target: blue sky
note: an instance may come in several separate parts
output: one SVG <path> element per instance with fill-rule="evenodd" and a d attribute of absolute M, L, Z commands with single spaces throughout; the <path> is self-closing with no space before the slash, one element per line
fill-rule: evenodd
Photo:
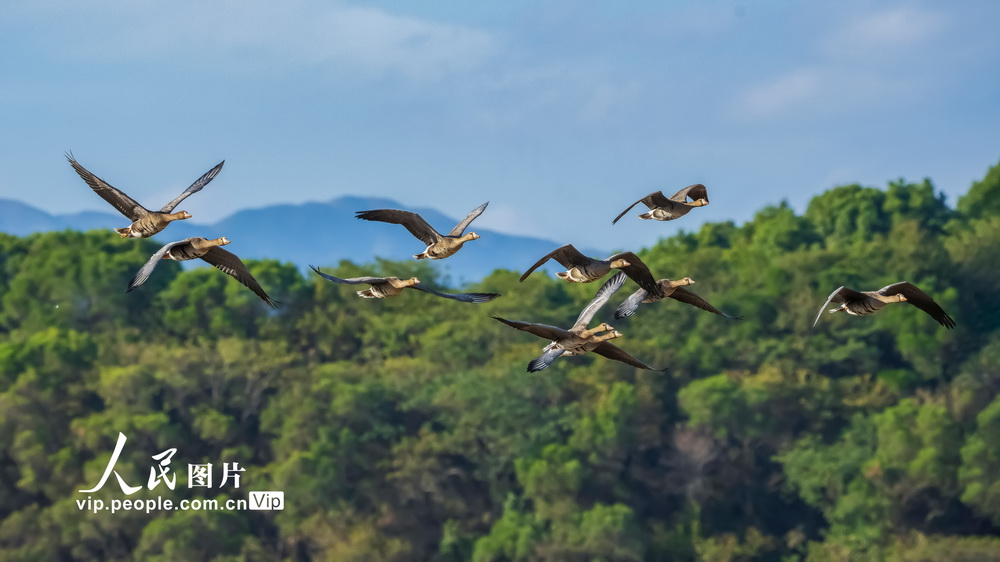
<path fill-rule="evenodd" d="M 73 1 L 45 0 L 6 5 L 0 17 L 0 195 L 54 211 L 111 210 L 72 171 L 62 156 L 69 149 L 89 169 L 150 207 L 159 207 L 222 158 L 228 163 L 214 183 L 183 205 L 199 221 L 212 222 L 239 209 L 367 194 L 391 197 L 410 205 L 435 207 L 458 218 L 487 199 L 492 204 L 475 225 L 597 248 L 637 249 L 681 228 L 694 229 L 704 221 L 747 220 L 762 207 L 785 199 L 801 211 L 815 193 L 848 182 L 883 187 L 889 180 L 930 178 L 951 202 L 1000 159 L 1000 2 L 843 1 L 831 2 L 738 1 L 676 2 L 426 2 L 232 1 L 193 3 L 123 0 Z M 611 219 L 637 199 L 658 188 L 670 194 L 691 183 L 707 184 L 712 204 L 671 223 Z"/>

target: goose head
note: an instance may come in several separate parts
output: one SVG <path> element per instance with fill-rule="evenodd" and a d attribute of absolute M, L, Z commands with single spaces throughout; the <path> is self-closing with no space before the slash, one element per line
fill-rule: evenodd
<path fill-rule="evenodd" d="M 229 239 L 223 236 L 214 240 L 210 241 L 214 246 L 219 246 L 226 245 L 231 243 Z"/>
<path fill-rule="evenodd" d="M 705 206 L 709 204 L 708 200 L 704 198 L 699 198 L 701 199 L 694 200 L 691 204 L 690 202 L 690 206 Z"/>
<path fill-rule="evenodd" d="M 183 210 L 166 216 L 170 217 L 170 220 L 180 220 L 189 219 L 193 216 L 188 212 Z"/>
<path fill-rule="evenodd" d="M 628 261 L 622 258 L 621 258 L 611 261 L 610 266 L 612 268 L 618 269 L 632 265 Z"/>
<path fill-rule="evenodd" d="M 463 241 L 467 241 L 479 239 L 480 237 L 481 236 L 474 232 L 469 232 L 469 233 L 462 237 Z"/>

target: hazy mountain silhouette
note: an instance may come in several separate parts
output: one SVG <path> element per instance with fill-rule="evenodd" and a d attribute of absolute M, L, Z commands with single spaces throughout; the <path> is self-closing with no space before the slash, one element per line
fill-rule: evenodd
<path fill-rule="evenodd" d="M 425 245 L 399 225 L 357 220 L 353 214 L 357 211 L 385 208 L 404 209 L 418 212 L 438 231 L 448 232 L 462 217 L 449 217 L 433 209 L 408 207 L 390 199 L 354 196 L 342 196 L 327 202 L 276 205 L 239 211 L 213 224 L 197 224 L 197 218 L 176 222 L 153 239 L 164 243 L 192 236 L 211 238 L 225 236 L 233 242 L 228 248 L 242 257 L 254 259 L 271 258 L 291 262 L 304 269 L 307 265 L 332 266 L 345 259 L 357 263 L 371 263 L 377 257 L 393 260 L 407 260 L 424 249 Z M 445 260 L 434 262 L 434 266 L 457 282 L 478 280 L 498 268 L 524 271 L 539 258 L 564 243 L 529 237 L 504 234 L 476 227 L 474 222 L 470 229 L 483 237 L 468 243 L 461 251 Z M 21 236 L 35 232 L 66 229 L 83 230 L 122 227 L 129 221 L 117 213 L 88 212 L 55 215 L 16 201 L 0 199 L 0 231 Z M 475 201 L 469 204 L 470 210 L 481 202 Z"/>

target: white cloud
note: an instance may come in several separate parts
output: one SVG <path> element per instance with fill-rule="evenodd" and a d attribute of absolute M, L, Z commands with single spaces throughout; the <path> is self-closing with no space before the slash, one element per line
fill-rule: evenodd
<path fill-rule="evenodd" d="M 934 38 L 936 34 L 947 27 L 947 20 L 944 15 L 912 6 L 900 6 L 851 20 L 831 33 L 825 40 L 823 45 L 828 54 L 834 57 L 846 55 L 852 57 L 860 56 L 881 59 L 898 55 L 908 55 L 911 49 Z"/>
<path fill-rule="evenodd" d="M 612 122 L 638 105 L 646 92 L 644 84 L 598 62 L 579 60 L 554 62 L 546 61 L 522 60 L 508 56 L 492 68 L 490 73 L 478 76 L 473 88 L 490 103 L 474 104 L 475 110 L 469 122 L 493 132 L 508 131 L 526 127 L 533 130 L 545 123 L 559 126 L 578 125 L 589 128 Z M 469 87 L 468 82 L 458 87 Z"/>
<path fill-rule="evenodd" d="M 806 62 L 793 69 L 748 86 L 737 96 L 731 107 L 740 119 L 753 121 L 779 118 L 824 117 L 847 114 L 852 111 L 879 104 L 898 103 L 904 98 L 914 96 L 933 84 L 925 78 L 927 73 L 914 65 L 924 65 L 930 56 L 921 57 L 920 53 L 929 53 L 938 37 L 948 24 L 947 18 L 937 13 L 911 6 L 901 6 L 849 19 L 824 33 L 820 31 L 814 49 L 804 49 Z"/>
<path fill-rule="evenodd" d="M 206 64 L 230 64 L 240 67 L 277 63 L 292 66 L 334 65 L 348 67 L 359 73 L 393 72 L 415 78 L 434 78 L 445 73 L 473 68 L 485 61 L 498 50 L 498 42 L 491 34 L 480 29 L 391 14 L 378 8 L 299 0 L 278 3 L 261 0 L 210 2 L 183 5 L 154 0 L 146 2 L 104 2 L 90 10 L 76 3 L 63 16 L 50 3 L 34 17 L 63 18 L 46 26 L 59 37 L 63 54 L 79 57 L 98 57 L 119 60 L 141 60 L 196 56 Z"/>
<path fill-rule="evenodd" d="M 584 121 L 592 123 L 599 123 L 610 117 L 617 109 L 634 105 L 642 91 L 640 84 L 635 79 L 621 84 L 606 82 L 598 84 L 584 102 L 581 111 L 581 117 Z"/>
<path fill-rule="evenodd" d="M 314 42 L 302 43 L 304 53 L 316 48 L 317 53 L 331 59 L 345 59 L 368 66 L 391 68 L 410 74 L 430 74 L 473 67 L 493 52 L 496 46 L 492 37 L 484 32 L 474 29 L 438 24 L 415 19 L 394 16 L 378 10 L 366 8 L 346 8 L 328 14 L 312 28 Z"/>
<path fill-rule="evenodd" d="M 740 119 L 751 121 L 776 119 L 823 118 L 844 114 L 873 104 L 899 102 L 903 99 L 897 95 L 902 92 L 913 93 L 914 85 L 911 79 L 850 66 L 833 65 L 821 66 L 817 65 L 800 68 L 749 87 L 732 103 L 732 109 Z"/>
<path fill-rule="evenodd" d="M 752 87 L 742 95 L 738 103 L 738 110 L 753 116 L 768 116 L 780 113 L 792 107 L 810 102 L 822 91 L 824 80 L 821 72 L 814 68 L 804 68 L 792 72 L 761 84 Z"/>

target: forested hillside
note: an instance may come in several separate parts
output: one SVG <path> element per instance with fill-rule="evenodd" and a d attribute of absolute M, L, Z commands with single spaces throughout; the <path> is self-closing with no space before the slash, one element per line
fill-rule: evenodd
<path fill-rule="evenodd" d="M 784 205 L 764 208 L 748 224 L 718 223 L 663 240 L 640 254 L 656 277 L 695 278 L 694 291 L 741 321 L 729 320 L 668 299 L 641 307 L 634 317 L 614 321 L 611 309 L 636 287 L 630 282 L 598 316 L 625 334 L 615 344 L 666 373 L 637 370 L 592 354 L 560 359 L 542 373 L 524 370 L 546 342 L 493 321 L 490 315 L 568 327 L 600 284 L 569 285 L 538 273 L 518 284 L 519 271 L 497 271 L 463 290 L 498 292 L 504 297 L 476 306 L 412 291 L 388 300 L 360 300 L 353 291 L 274 260 L 246 260 L 251 272 L 282 306 L 274 312 L 243 286 L 211 267 L 183 271 L 173 262 L 161 264 L 145 286 L 125 295 L 130 277 L 159 246 L 150 240 L 120 240 L 109 231 L 43 233 L 20 238 L 0 234 L 0 559 L 7 560 L 606 560 L 1000 560 L 1000 169 L 996 166 L 951 208 L 929 183 L 893 182 L 884 189 L 844 185 L 814 198 L 803 216 Z M 145 485 L 134 497 L 243 498 L 251 490 L 285 491 L 282 511 L 174 511 L 95 513 L 79 509 L 77 500 L 126 498 L 113 476 L 94 494 L 79 493 L 101 480 L 120 431 L 129 438 L 115 468 L 127 483 Z M 822 302 L 840 285 L 871 291 L 904 279 L 929 292 L 959 324 L 948 331 L 912 305 L 892 305 L 869 318 L 824 314 L 815 330 L 810 327 Z M 237 462 L 246 469 L 239 487 L 187 488 L 187 464 Z M 338 277 L 382 273 L 436 283 L 426 263 L 316 264 Z M 153 455 L 172 448 L 177 489 L 144 489 Z"/>

